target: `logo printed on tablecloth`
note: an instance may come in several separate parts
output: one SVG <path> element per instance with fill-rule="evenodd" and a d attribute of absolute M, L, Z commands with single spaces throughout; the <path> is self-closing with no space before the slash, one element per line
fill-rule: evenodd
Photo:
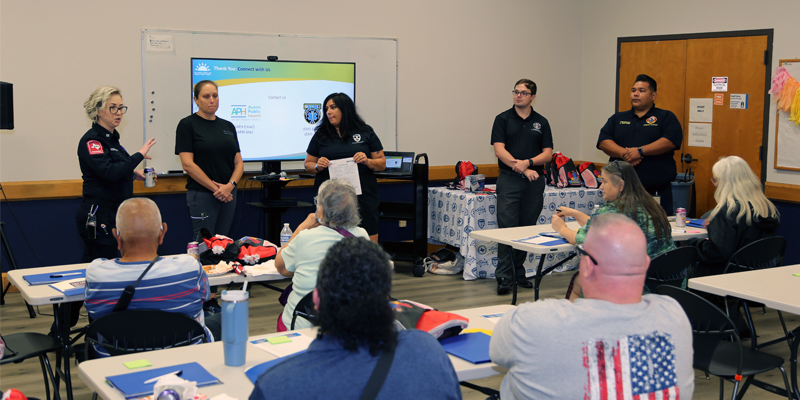
<path fill-rule="evenodd" d="M 478 219 L 477 223 L 479 228 L 482 229 L 484 229 L 485 225 L 485 220 L 483 219 Z"/>
<path fill-rule="evenodd" d="M 570 201 L 568 207 L 574 209 L 576 208 L 576 204 L 575 201 Z"/>
<path fill-rule="evenodd" d="M 593 211 L 594 207 L 594 202 L 592 201 L 588 201 L 587 204 L 587 208 L 589 211 Z"/>
<path fill-rule="evenodd" d="M 579 190 L 578 193 L 580 198 L 583 198 L 585 194 L 584 190 Z"/>
<path fill-rule="evenodd" d="M 544 224 L 546 221 L 546 217 L 544 215 L 540 215 L 540 216 L 538 220 L 538 224 Z"/>
<path fill-rule="evenodd" d="M 495 267 L 498 265 L 498 257 L 493 257 L 491 262 L 494 268 Z"/>
<path fill-rule="evenodd" d="M 445 223 L 449 222 L 450 218 L 450 216 L 448 214 L 444 214 L 443 217 L 443 222 L 445 222 Z"/>
<path fill-rule="evenodd" d="M 459 217 L 457 221 L 457 226 L 463 226 L 464 221 L 462 220 L 464 219 Z"/>
<path fill-rule="evenodd" d="M 555 202 L 551 202 L 549 205 L 549 210 L 554 212 L 556 208 L 556 206 Z"/>
<path fill-rule="evenodd" d="M 494 215 L 496 210 L 496 205 L 492 204 L 488 206 L 488 208 L 491 215 Z"/>

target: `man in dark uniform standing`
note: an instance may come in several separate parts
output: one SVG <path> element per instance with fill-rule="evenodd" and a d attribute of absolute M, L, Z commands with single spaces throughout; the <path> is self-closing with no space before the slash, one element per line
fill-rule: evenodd
<path fill-rule="evenodd" d="M 674 214 L 671 183 L 675 178 L 677 173 L 676 164 L 673 158 L 674 150 L 680 149 L 683 136 L 681 125 L 676 116 L 670 111 L 657 108 L 653 105 L 657 95 L 657 82 L 646 74 L 639 74 L 631 90 L 631 98 L 632 110 L 615 113 L 601 129 L 596 147 L 611 157 L 609 161 L 624 160 L 634 166 L 642 184 L 651 195 L 659 196 L 662 207 L 669 216 Z"/>
<path fill-rule="evenodd" d="M 514 106 L 498 115 L 495 119 L 492 130 L 491 141 L 498 159 L 499 173 L 497 184 L 497 218 L 499 228 L 535 225 L 542 209 L 545 184 L 543 173 L 543 165 L 552 160 L 553 140 L 549 124 L 546 118 L 533 110 L 531 104 L 536 95 L 537 89 L 536 84 L 528 79 L 521 79 L 516 83 L 513 92 Z M 512 283 L 512 256 L 516 275 L 516 285 L 530 289 L 534 285 L 525 278 L 524 264 L 526 252 L 513 249 L 509 246 L 500 244 L 498 248 L 498 265 L 494 274 L 498 282 L 497 293 L 500 295 L 508 293 Z"/>

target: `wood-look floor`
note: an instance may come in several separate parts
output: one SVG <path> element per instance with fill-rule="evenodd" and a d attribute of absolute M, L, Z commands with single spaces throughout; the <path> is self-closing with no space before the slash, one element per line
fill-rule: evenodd
<path fill-rule="evenodd" d="M 424 303 L 442 310 L 451 310 L 510 303 L 511 296 L 496 296 L 496 285 L 494 280 L 465 281 L 459 276 L 439 276 L 427 274 L 419 279 L 410 275 L 410 264 L 396 263 L 393 297 L 401 299 L 410 299 Z M 28 331 L 47 333 L 52 322 L 52 315 L 41 315 L 33 319 L 29 318 L 20 295 L 16 293 L 8 293 L 5 306 L 0 307 L 0 328 L 3 334 Z M 14 387 L 33 397 L 44 398 L 43 380 L 39 363 L 35 360 L 27 360 L 23 363 L 0 366 L 0 387 L 4 390 Z M 251 335 L 276 332 L 275 322 L 282 309 L 277 302 L 279 293 L 259 286 L 251 287 L 250 322 Z M 546 277 L 542 283 L 541 298 L 562 298 L 571 274 L 562 273 Z M 776 338 L 782 331 L 775 311 L 767 309 L 767 316 L 759 313 L 755 316 L 758 332 L 761 338 Z M 706 379 L 702 373 L 696 373 L 694 399 L 718 399 L 719 382 L 717 378 Z M 91 393 L 74 371 L 73 376 L 74 393 L 77 400 L 90 399 Z M 780 397 L 751 386 L 747 393 L 747 399 L 779 399 Z M 777 370 L 758 376 L 763 380 L 783 388 L 782 377 Z M 789 350 L 787 345 L 780 343 L 765 350 L 789 360 Z M 497 376 L 472 382 L 483 386 L 498 389 L 503 377 Z M 518 304 L 533 300 L 533 289 L 521 289 Z M 486 395 L 467 389 L 462 389 L 464 399 L 485 399 Z M 800 325 L 800 317 L 786 314 L 786 322 L 791 329 Z M 52 307 L 41 307 L 41 313 L 52 314 Z M 726 383 L 726 398 L 730 397 L 732 384 Z M 280 282 L 276 286 L 284 287 L 289 282 Z M 79 323 L 86 323 L 85 315 Z M 789 374 L 787 360 L 786 369 Z"/>

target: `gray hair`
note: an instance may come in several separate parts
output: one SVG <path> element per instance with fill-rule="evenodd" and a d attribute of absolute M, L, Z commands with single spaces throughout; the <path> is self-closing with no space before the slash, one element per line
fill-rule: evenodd
<path fill-rule="evenodd" d="M 162 218 L 158 207 L 155 202 L 148 198 L 142 197 L 137 197 L 128 199 L 121 203 L 117 211 L 116 220 L 116 228 L 118 233 L 124 240 L 129 241 L 143 240 L 144 241 L 157 240 L 160 234 L 162 227 Z"/>
<path fill-rule="evenodd" d="M 114 95 L 121 95 L 119 88 L 108 86 L 101 86 L 95 89 L 84 104 L 85 110 L 89 119 L 95 122 L 99 111 L 106 107 L 106 105 L 110 97 Z"/>
<path fill-rule="evenodd" d="M 317 204 L 323 207 L 322 224 L 332 227 L 352 228 L 358 225 L 361 221 L 358 210 L 358 202 L 354 187 L 347 180 L 341 179 L 331 179 L 321 183 L 318 193 L 317 200 Z"/>

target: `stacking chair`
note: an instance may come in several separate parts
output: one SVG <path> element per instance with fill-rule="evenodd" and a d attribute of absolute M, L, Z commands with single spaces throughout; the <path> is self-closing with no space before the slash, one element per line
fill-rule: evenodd
<path fill-rule="evenodd" d="M 678 287 L 683 287 L 685 281 L 698 261 L 699 261 L 699 253 L 696 247 L 689 246 L 674 249 L 652 259 L 648 269 L 645 284 L 650 293 L 655 293 L 657 287 L 665 284 Z"/>
<path fill-rule="evenodd" d="M 39 333 L 24 332 L 26 333 L 14 333 L 3 336 L 6 347 L 4 357 L 0 361 L 0 365 L 4 365 L 10 363 L 19 363 L 29 358 L 38 357 L 42 368 L 44 379 L 46 395 L 48 400 L 51 398 L 49 381 L 53 383 L 54 393 L 54 398 L 60 400 L 60 396 L 58 388 L 58 383 L 53 372 L 47 353 L 56 353 L 60 358 L 61 345 L 60 341 L 53 337 Z"/>
<path fill-rule="evenodd" d="M 733 322 L 722 310 L 698 295 L 677 287 L 662 285 L 657 288 L 657 293 L 672 297 L 681 305 L 689 320 L 693 333 L 693 347 L 694 351 L 693 368 L 720 377 L 720 397 L 722 399 L 725 379 L 734 380 L 734 385 L 732 399 L 741 399 L 754 379 L 755 375 L 779 368 L 784 378 L 787 398 L 792 399 L 791 389 L 783 365 L 784 360 L 780 357 L 742 346 L 738 332 Z M 778 388 L 763 382 L 756 382 L 758 386 L 775 393 Z M 740 381 L 743 376 L 747 378 L 740 388 Z"/>
<path fill-rule="evenodd" d="M 93 355 L 91 349 L 95 345 L 101 347 L 112 356 L 185 346 L 206 340 L 206 331 L 199 322 L 186 315 L 157 310 L 127 310 L 118 312 L 113 312 L 97 319 L 90 324 L 86 332 L 84 356 L 88 361 Z"/>
<path fill-rule="evenodd" d="M 313 290 L 305 295 L 297 304 L 293 312 L 290 330 L 295 330 L 295 323 L 298 316 L 307 319 L 313 323 L 316 313 L 315 307 L 313 301 Z"/>
<path fill-rule="evenodd" d="M 725 268 L 724 273 L 732 273 L 771 268 L 781 266 L 786 248 L 786 239 L 779 236 L 760 239 L 745 246 L 732 255 Z M 747 321 L 748 326 L 752 335 L 751 344 L 752 349 L 756 349 L 777 343 L 785 340 L 789 344 L 788 331 L 781 311 L 777 311 L 785 336 L 768 342 L 759 346 L 757 342 L 757 337 L 750 310 L 750 306 L 760 307 L 764 308 L 764 304 L 748 301 L 740 301 L 743 307 Z M 738 305 L 734 304 L 732 309 L 728 308 L 728 316 L 733 315 L 730 313 L 738 313 Z"/>

